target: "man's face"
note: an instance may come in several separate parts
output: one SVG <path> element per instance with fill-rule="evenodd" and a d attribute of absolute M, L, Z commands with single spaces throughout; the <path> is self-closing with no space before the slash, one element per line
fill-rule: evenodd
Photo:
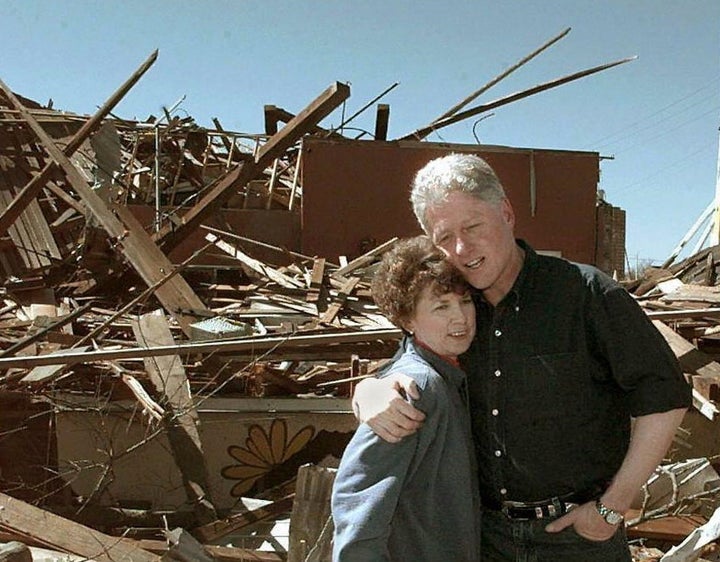
<path fill-rule="evenodd" d="M 486 299 L 493 304 L 499 302 L 511 288 L 519 271 L 521 260 L 517 261 L 518 251 L 514 237 L 514 214 L 510 203 L 506 200 L 497 204 L 485 202 L 463 192 L 455 191 L 450 193 L 447 200 L 429 207 L 426 213 L 426 223 L 433 241 L 444 253 L 449 261 L 459 270 L 470 284 L 482 291 Z"/>

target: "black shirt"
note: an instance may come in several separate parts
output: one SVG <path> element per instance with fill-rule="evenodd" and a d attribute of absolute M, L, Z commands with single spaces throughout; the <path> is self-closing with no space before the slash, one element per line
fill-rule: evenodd
<path fill-rule="evenodd" d="M 476 293 L 477 334 L 471 348 L 461 359 L 468 376 L 474 439 L 477 453 L 480 488 L 484 502 L 492 506 L 504 500 L 535 501 L 573 493 L 584 495 L 587 491 L 606 486 L 618 470 L 629 444 L 631 417 L 691 406 L 691 389 L 683 377 L 675 355 L 632 297 L 607 275 L 593 267 L 538 254 L 522 241 L 517 242 L 525 252 L 524 265 L 512 289 L 495 308 Z"/>

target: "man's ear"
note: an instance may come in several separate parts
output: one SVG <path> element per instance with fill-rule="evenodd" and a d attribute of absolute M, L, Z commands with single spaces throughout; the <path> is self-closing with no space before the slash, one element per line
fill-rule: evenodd
<path fill-rule="evenodd" d="M 504 220 L 509 226 L 514 227 L 515 225 L 515 217 L 514 210 L 508 198 L 503 198 L 501 205 L 501 212 Z"/>

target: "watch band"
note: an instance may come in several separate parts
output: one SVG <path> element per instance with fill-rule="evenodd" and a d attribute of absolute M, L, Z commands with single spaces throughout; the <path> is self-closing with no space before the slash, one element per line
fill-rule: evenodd
<path fill-rule="evenodd" d="M 610 525 L 618 525 L 624 521 L 624 517 L 622 513 L 616 511 L 611 509 L 606 506 L 598 499 L 596 502 L 596 508 L 601 517 Z"/>

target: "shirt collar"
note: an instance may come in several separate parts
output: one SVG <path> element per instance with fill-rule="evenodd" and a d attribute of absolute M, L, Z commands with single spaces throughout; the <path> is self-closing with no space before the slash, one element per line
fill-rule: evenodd
<path fill-rule="evenodd" d="M 448 382 L 460 387 L 465 379 L 465 373 L 459 364 L 452 363 L 445 358 L 437 354 L 419 342 L 414 336 L 406 336 L 403 341 L 403 347 L 406 349 L 410 348 L 423 359 L 444 379 Z"/>

